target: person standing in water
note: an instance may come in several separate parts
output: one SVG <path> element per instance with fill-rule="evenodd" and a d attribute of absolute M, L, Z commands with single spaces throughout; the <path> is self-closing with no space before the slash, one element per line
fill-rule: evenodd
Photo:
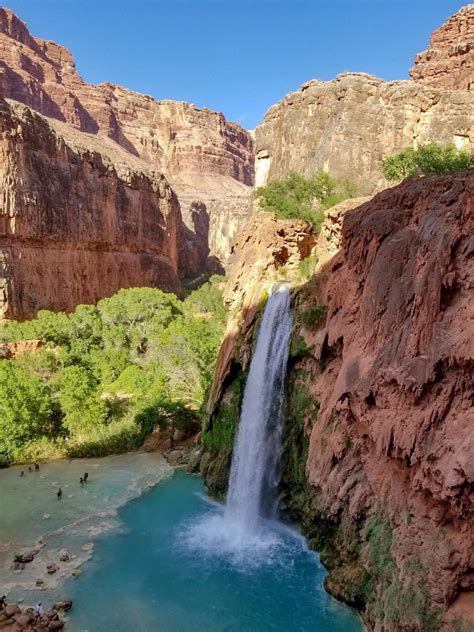
<path fill-rule="evenodd" d="M 60 498 L 61 500 L 62 494 L 62 490 L 63 489 L 59 488 L 56 494 L 59 501 Z"/>
<path fill-rule="evenodd" d="M 21 471 L 20 475 L 18 476 L 23 477 L 24 477 L 24 471 Z"/>
<path fill-rule="evenodd" d="M 88 476 L 89 476 L 87 472 L 84 475 L 84 482 L 86 482 L 87 484 L 88 480 Z"/>
<path fill-rule="evenodd" d="M 35 470 L 35 472 L 38 472 L 40 468 L 39 469 L 39 465 L 36 463 L 34 464 Z"/>
<path fill-rule="evenodd" d="M 84 484 L 84 481 L 82 477 L 80 477 L 80 484 L 82 488 Z"/>

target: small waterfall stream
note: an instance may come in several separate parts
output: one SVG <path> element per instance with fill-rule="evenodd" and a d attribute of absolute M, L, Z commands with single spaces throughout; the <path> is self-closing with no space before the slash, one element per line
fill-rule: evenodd
<path fill-rule="evenodd" d="M 282 435 L 281 414 L 288 357 L 288 350 L 292 324 L 292 317 L 289 292 L 287 288 L 282 288 L 270 294 L 259 329 L 256 347 L 252 358 L 245 390 L 237 438 L 234 448 L 225 513 L 226 520 L 240 525 L 241 529 L 250 533 L 256 530 L 261 517 L 273 517 L 276 509 L 276 494 L 280 476 L 280 466 L 282 447 Z"/>

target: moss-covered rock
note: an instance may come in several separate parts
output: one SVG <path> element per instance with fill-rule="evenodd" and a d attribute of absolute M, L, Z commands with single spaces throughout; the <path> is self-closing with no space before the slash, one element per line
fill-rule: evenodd
<path fill-rule="evenodd" d="M 234 372 L 225 388 L 221 399 L 216 409 L 207 422 L 201 438 L 203 450 L 200 465 L 200 470 L 210 494 L 217 498 L 224 498 L 226 493 L 234 443 L 239 420 L 246 378 L 246 374 L 239 366 Z"/>

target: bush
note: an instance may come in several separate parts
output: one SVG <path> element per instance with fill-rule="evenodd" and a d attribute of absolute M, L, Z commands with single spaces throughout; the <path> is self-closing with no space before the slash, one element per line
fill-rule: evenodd
<path fill-rule="evenodd" d="M 19 452 L 23 446 L 44 435 L 55 434 L 56 429 L 50 392 L 47 384 L 37 375 L 17 365 L 13 360 L 9 361 L 0 361 L 0 454 L 3 461 L 11 461 L 19 458 Z"/>
<path fill-rule="evenodd" d="M 100 426 L 96 428 L 80 441 L 73 441 L 67 448 L 66 453 L 68 457 L 75 458 L 98 457 L 106 456 L 125 452 L 138 449 L 141 445 L 143 441 L 143 437 L 138 426 L 132 420 L 122 420 L 110 423 L 108 426 Z"/>
<path fill-rule="evenodd" d="M 290 347 L 289 356 L 292 358 L 298 358 L 303 357 L 309 354 L 311 350 L 306 343 L 303 337 L 299 334 L 293 333 L 290 343 Z"/>
<path fill-rule="evenodd" d="M 324 304 L 320 306 L 312 306 L 308 308 L 303 312 L 299 315 L 299 319 L 305 328 L 311 330 L 315 329 L 321 324 L 322 324 L 326 317 L 328 309 Z"/>
<path fill-rule="evenodd" d="M 0 465 L 22 460 L 68 454 L 72 456 L 99 456 L 136 448 L 156 425 L 187 431 L 197 428 L 197 415 L 211 384 L 215 363 L 225 324 L 226 312 L 219 287 L 221 279 L 215 277 L 182 301 L 174 295 L 152 288 L 130 288 L 99 302 L 97 306 L 80 305 L 70 314 L 42 311 L 30 322 L 0 324 L 0 340 L 12 342 L 25 339 L 41 339 L 46 348 L 8 360 L 0 360 Z"/>
<path fill-rule="evenodd" d="M 136 414 L 135 419 L 144 439 L 149 434 L 157 427 L 164 431 L 172 431 L 177 430 L 186 436 L 199 429 L 199 423 L 195 412 L 190 410 L 180 402 L 167 402 L 158 400 L 147 405 Z"/>
<path fill-rule="evenodd" d="M 382 162 L 382 170 L 385 177 L 391 181 L 398 181 L 415 174 L 423 175 L 432 174 L 447 175 L 468 169 L 474 167 L 474 155 L 467 151 L 459 150 L 453 145 L 444 147 L 436 143 L 432 142 L 416 149 L 410 147 L 392 156 L 384 158 Z"/>
<path fill-rule="evenodd" d="M 320 171 L 310 178 L 306 178 L 296 173 L 292 172 L 284 179 L 272 182 L 266 186 L 257 189 L 256 195 L 262 208 L 273 213 L 280 219 L 290 219 L 303 220 L 309 223 L 315 232 L 319 232 L 324 216 L 324 210 L 344 200 L 355 195 L 355 185 L 349 181 L 333 178 L 324 171 Z"/>

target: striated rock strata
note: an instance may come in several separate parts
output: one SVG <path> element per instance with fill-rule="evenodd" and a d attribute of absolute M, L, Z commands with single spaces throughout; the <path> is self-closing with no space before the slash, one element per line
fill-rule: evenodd
<path fill-rule="evenodd" d="M 454 143 L 467 149 L 474 148 L 474 93 L 443 90 L 408 81 L 387 82 L 365 73 L 344 73 L 332 81 L 311 81 L 270 109 L 256 130 L 256 185 L 262 185 L 269 181 L 285 177 L 292 170 L 308 177 L 319 170 L 325 170 L 336 176 L 353 180 L 360 195 L 372 194 L 388 185 L 381 172 L 381 162 L 383 158 L 409 146 L 425 143 L 434 140 L 443 143 Z"/>
<path fill-rule="evenodd" d="M 323 263 L 311 280 L 294 291 L 295 320 L 290 359 L 281 505 L 299 521 L 329 570 L 325 585 L 331 593 L 360 609 L 370 629 L 380 632 L 443 630 L 468 632 L 474 624 L 474 544 L 473 519 L 474 449 L 472 431 L 474 420 L 474 315 L 472 299 L 474 284 L 474 172 L 454 176 L 414 179 L 379 194 L 355 209 L 342 209 L 342 238 L 339 251 Z M 210 402 L 208 434 L 214 425 L 229 423 L 223 410 L 243 390 L 236 387 L 248 363 L 256 314 L 248 307 L 241 312 L 240 330 L 227 336 L 222 347 Z M 255 285 L 245 264 L 247 250 L 250 259 L 265 237 L 257 230 L 245 240 L 230 290 L 238 296 L 255 295 Z M 217 493 L 225 493 L 226 453 L 208 449 L 200 464 L 210 486 Z M 331 232 L 341 218 L 327 215 L 325 241 L 339 241 Z"/>
<path fill-rule="evenodd" d="M 132 162 L 124 150 L 112 143 L 108 146 L 101 142 L 96 149 L 85 134 L 71 129 L 66 125 L 53 122 L 17 103 L 0 99 L 0 317 L 21 319 L 32 316 L 40 309 L 69 310 L 79 303 L 92 303 L 124 287 L 148 285 L 179 293 L 179 277 L 204 269 L 208 253 L 207 246 L 191 231 L 184 226 L 176 196 L 163 175 L 150 169 L 149 165 L 136 157 Z"/>
<path fill-rule="evenodd" d="M 446 89 L 463 90 L 474 90 L 474 4 L 469 4 L 452 16 L 438 29 L 431 35 L 429 48 L 415 57 L 415 65 L 410 72 L 410 77 L 427 85 Z"/>
<path fill-rule="evenodd" d="M 17 100 L 48 117 L 64 122 L 73 127 L 101 139 L 111 139 L 129 155 L 139 157 L 150 164 L 153 169 L 164 174 L 178 195 L 184 220 L 189 227 L 193 229 L 193 203 L 204 204 L 210 220 L 209 237 L 212 255 L 225 262 L 228 255 L 231 240 L 249 213 L 251 187 L 253 183 L 253 141 L 249 134 L 237 124 L 227 121 L 222 114 L 205 109 L 200 109 L 191 104 L 167 100 L 157 101 L 151 97 L 108 83 L 93 85 L 86 83 L 77 72 L 73 57 L 67 49 L 55 43 L 32 36 L 23 22 L 7 9 L 0 8 L 0 95 Z M 221 236 L 220 229 L 226 224 L 226 230 Z M 230 212 L 233 220 L 228 222 Z"/>

